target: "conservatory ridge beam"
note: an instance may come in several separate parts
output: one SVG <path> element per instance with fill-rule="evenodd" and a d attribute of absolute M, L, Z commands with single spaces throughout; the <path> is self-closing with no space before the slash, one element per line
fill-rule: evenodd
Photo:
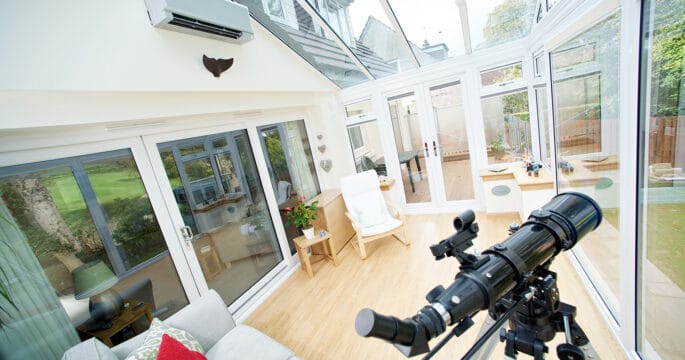
<path fill-rule="evenodd" d="M 347 54 L 350 58 L 365 75 L 370 80 L 375 80 L 375 78 L 357 56 L 321 16 L 315 9 L 313 9 L 307 0 L 295 0 L 311 17 L 316 24 L 323 28 L 326 33 L 336 44 L 343 52 Z"/>
<path fill-rule="evenodd" d="M 382 6 L 396 33 L 400 35 L 403 39 L 405 40 L 401 42 L 406 52 L 410 53 L 410 58 L 414 63 L 417 68 L 420 68 L 421 66 L 410 44 L 410 42 L 403 30 L 392 8 L 387 0 L 379 0 L 381 5 Z"/>

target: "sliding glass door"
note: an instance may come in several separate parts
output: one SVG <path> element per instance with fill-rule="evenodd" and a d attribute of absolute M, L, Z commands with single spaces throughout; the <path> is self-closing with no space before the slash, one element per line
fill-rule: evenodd
<path fill-rule="evenodd" d="M 61 352 L 83 338 L 98 337 L 110 346 L 133 336 L 149 326 L 143 316 L 131 331 L 123 330 L 104 338 L 103 331 L 120 325 L 118 315 L 139 316 L 148 310 L 154 316 L 165 319 L 189 303 L 184 287 L 195 285 L 176 268 L 180 258 L 172 259 L 173 243 L 167 243 L 161 224 L 166 215 L 153 205 L 152 198 L 160 198 L 146 186 L 139 161 L 146 161 L 139 142 L 124 142 L 114 150 L 30 163 L 0 167 L 0 205 L 7 210 L 1 218 L 2 246 L 0 262 L 5 277 L 10 277 L 8 292 L 17 306 L 4 308 L 2 319 L 7 325 L 0 336 L 0 358 L 4 351 L 27 358 L 48 358 L 61 356 Z M 112 295 L 105 301 L 98 297 L 103 292 Z M 111 146 L 102 143 L 97 146 L 98 151 Z M 107 304 L 111 307 L 106 312 L 99 304 Z M 61 151 L 53 151 L 47 158 Z"/>
<path fill-rule="evenodd" d="M 236 130 L 168 141 L 161 141 L 157 138 L 147 140 L 154 142 L 164 169 L 164 176 L 171 188 L 166 190 L 174 196 L 171 208 L 177 207 L 182 220 L 181 229 L 187 249 L 192 249 L 207 286 L 216 290 L 227 304 L 233 304 L 282 262 L 283 257 L 269 211 L 250 143 L 247 130 Z"/>

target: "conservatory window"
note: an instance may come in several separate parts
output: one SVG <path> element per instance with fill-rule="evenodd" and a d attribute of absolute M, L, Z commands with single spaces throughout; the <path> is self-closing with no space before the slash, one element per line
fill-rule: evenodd
<path fill-rule="evenodd" d="M 488 70 L 482 71 L 480 75 L 481 77 L 481 83 L 483 87 L 494 85 L 503 86 L 523 79 L 522 62 L 503 66 Z"/>
<path fill-rule="evenodd" d="M 488 157 L 488 164 L 509 163 L 519 160 L 526 154 L 530 153 L 531 141 L 531 132 L 528 105 L 528 95 L 526 90 L 520 90 L 515 92 L 486 97 L 481 100 Z"/>

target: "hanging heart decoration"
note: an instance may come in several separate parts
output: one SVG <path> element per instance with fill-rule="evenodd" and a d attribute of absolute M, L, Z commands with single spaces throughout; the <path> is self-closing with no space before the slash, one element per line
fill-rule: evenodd
<path fill-rule="evenodd" d="M 320 145 L 316 148 L 323 154 L 324 153 L 326 149 L 326 145 L 324 144 Z"/>
<path fill-rule="evenodd" d="M 321 160 L 320 163 L 321 168 L 327 172 L 328 172 L 331 170 L 332 166 L 332 161 L 329 159 L 323 159 L 325 160 Z"/>
<path fill-rule="evenodd" d="M 320 134 L 316 136 L 318 140 L 322 140 L 323 136 L 324 135 Z"/>

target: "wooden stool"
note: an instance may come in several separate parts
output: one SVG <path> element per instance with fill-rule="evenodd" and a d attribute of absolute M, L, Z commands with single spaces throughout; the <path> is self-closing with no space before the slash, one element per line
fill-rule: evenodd
<path fill-rule="evenodd" d="M 332 251 L 330 243 L 331 235 L 325 230 L 320 229 L 315 231 L 315 235 L 313 239 L 308 239 L 303 235 L 298 237 L 293 240 L 296 246 L 302 269 L 306 271 L 310 278 L 313 277 L 313 273 L 309 257 L 307 253 L 307 249 L 316 244 L 321 243 L 323 244 L 325 254 L 322 258 L 328 258 L 332 260 L 335 266 L 337 266 L 337 257 L 334 250 Z M 324 231 L 324 237 L 320 236 L 320 231 Z"/>

